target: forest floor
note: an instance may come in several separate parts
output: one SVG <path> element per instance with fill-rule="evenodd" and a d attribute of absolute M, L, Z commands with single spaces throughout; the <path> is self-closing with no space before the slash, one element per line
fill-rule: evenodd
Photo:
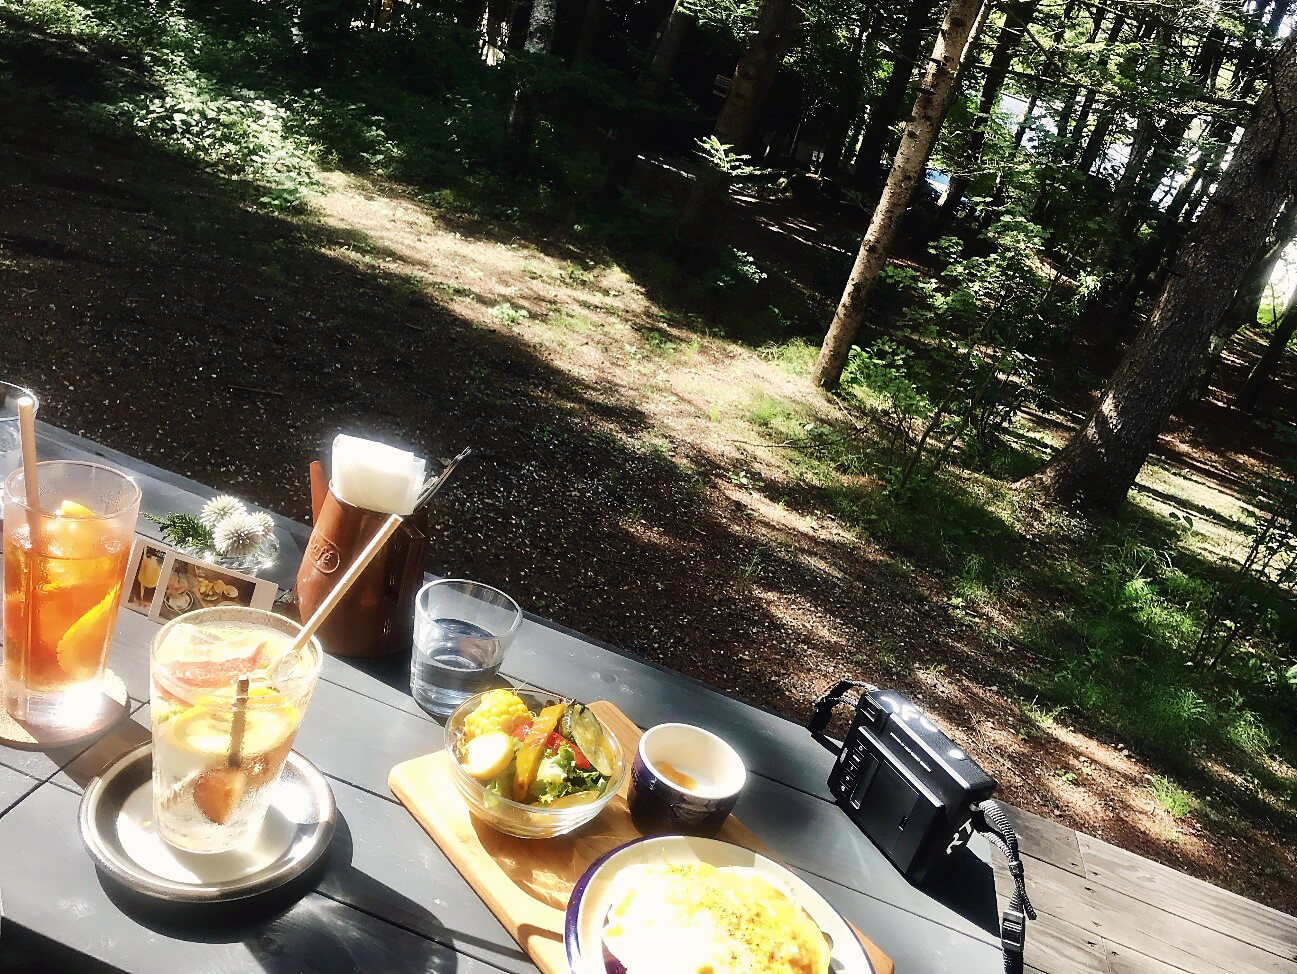
<path fill-rule="evenodd" d="M 75 74 L 2 46 L 12 77 L 0 85 L 0 174 L 9 201 L 0 214 L 0 320 L 5 322 L 4 374 L 39 390 L 43 419 L 303 520 L 308 510 L 307 468 L 339 430 L 377 435 L 443 458 L 470 444 L 476 453 L 436 509 L 430 568 L 498 584 L 533 611 L 800 721 L 833 679 L 856 676 L 895 686 L 918 701 L 998 779 L 1005 800 L 1297 913 L 1295 771 L 1283 757 L 1231 755 L 1194 774 L 1072 710 L 1040 704 L 1030 687 L 1043 664 L 1017 636 L 1023 616 L 1064 613 L 1057 591 L 1027 583 L 1039 564 L 1083 566 L 1095 535 L 1049 533 L 1006 483 L 1042 459 L 1086 411 L 1085 392 L 1019 423 L 1007 465 L 996 475 L 957 469 L 921 511 L 888 506 L 871 475 L 837 477 L 827 486 L 813 460 L 791 449 L 789 432 L 813 423 L 851 432 L 863 420 L 807 383 L 808 345 L 744 337 L 720 296 L 687 294 L 690 274 L 668 260 L 586 246 L 575 230 L 528 231 L 432 208 L 401 185 L 328 171 L 306 217 L 273 216 L 248 209 L 223 183 L 140 142 L 89 129 L 62 105 L 76 94 Z M 1165 537 L 1180 557 L 1236 555 L 1247 527 L 1243 475 L 1265 467 L 1278 449 L 1272 434 L 1230 411 L 1219 389 L 1193 415 L 1176 420 L 1115 532 Z M 747 204 L 732 228 L 765 267 L 811 266 L 823 228 L 810 219 Z M 769 283 L 789 301 L 824 308 L 813 287 L 793 277 Z M 1221 384 L 1233 383 L 1258 343 L 1250 337 L 1233 348 Z M 1164 526 L 1165 511 L 1192 515 L 1194 530 L 1179 535 Z"/>

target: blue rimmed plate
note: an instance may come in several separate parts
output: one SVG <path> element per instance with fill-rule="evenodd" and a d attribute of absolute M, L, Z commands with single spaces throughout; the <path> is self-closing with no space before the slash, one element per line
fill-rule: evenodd
<path fill-rule="evenodd" d="M 572 974 L 607 974 L 601 938 L 606 917 L 618 894 L 616 876 L 630 865 L 705 862 L 718 867 L 733 866 L 752 868 L 788 888 L 831 943 L 831 971 L 835 974 L 874 974 L 873 967 L 850 926 L 820 894 L 784 866 L 747 849 L 720 840 L 682 836 L 640 838 L 619 847 L 596 859 L 575 884 L 567 907 L 565 923 L 565 944 Z"/>

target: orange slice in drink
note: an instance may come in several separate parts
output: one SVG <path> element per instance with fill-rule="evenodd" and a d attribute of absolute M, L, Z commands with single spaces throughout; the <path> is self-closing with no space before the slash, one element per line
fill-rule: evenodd
<path fill-rule="evenodd" d="M 117 591 L 115 586 L 106 596 L 72 624 L 58 641 L 56 650 L 59 666 L 70 679 L 80 681 L 93 678 L 98 670 L 105 647 L 107 631 Z"/>
<path fill-rule="evenodd" d="M 53 512 L 54 518 L 45 522 L 44 530 L 47 553 L 58 562 L 50 566 L 65 584 L 67 580 L 62 577 L 78 575 L 77 567 L 66 560 L 88 559 L 107 554 L 105 523 L 90 520 L 98 517 L 93 511 L 81 503 L 65 498 Z"/>

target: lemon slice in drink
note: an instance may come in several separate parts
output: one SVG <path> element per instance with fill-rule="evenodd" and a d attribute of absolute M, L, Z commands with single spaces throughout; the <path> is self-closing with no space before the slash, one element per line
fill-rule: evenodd
<path fill-rule="evenodd" d="M 105 648 L 109 618 L 119 591 L 114 586 L 103 599 L 88 610 L 69 627 L 57 643 L 56 652 L 59 666 L 69 678 L 79 681 L 92 679 L 98 670 Z"/>
<path fill-rule="evenodd" d="M 233 714 L 229 712 L 214 712 L 205 707 L 195 706 L 167 723 L 166 734 L 177 747 L 192 754 L 215 759 L 228 759 L 232 745 Z M 296 707 L 286 706 L 273 709 L 250 709 L 245 713 L 244 732 L 241 750 L 242 760 L 248 761 L 278 748 L 293 735 L 297 724 Z"/>

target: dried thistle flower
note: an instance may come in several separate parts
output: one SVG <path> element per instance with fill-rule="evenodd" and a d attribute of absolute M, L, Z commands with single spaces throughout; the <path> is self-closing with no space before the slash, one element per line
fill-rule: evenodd
<path fill-rule="evenodd" d="M 261 545 L 267 537 L 265 526 L 253 515 L 242 511 L 225 516 L 216 526 L 213 532 L 213 543 L 217 552 L 225 556 L 241 557 L 253 554 Z"/>
<path fill-rule="evenodd" d="M 274 531 L 274 524 L 272 516 L 265 512 L 256 512 L 251 515 L 252 519 L 262 526 L 265 537 L 270 537 Z"/>
<path fill-rule="evenodd" d="M 242 501 L 230 495 L 221 495 L 211 499 L 204 504 L 199 515 L 199 519 L 204 526 L 214 531 L 219 524 L 226 519 L 236 515 L 246 515 L 246 508 Z"/>

